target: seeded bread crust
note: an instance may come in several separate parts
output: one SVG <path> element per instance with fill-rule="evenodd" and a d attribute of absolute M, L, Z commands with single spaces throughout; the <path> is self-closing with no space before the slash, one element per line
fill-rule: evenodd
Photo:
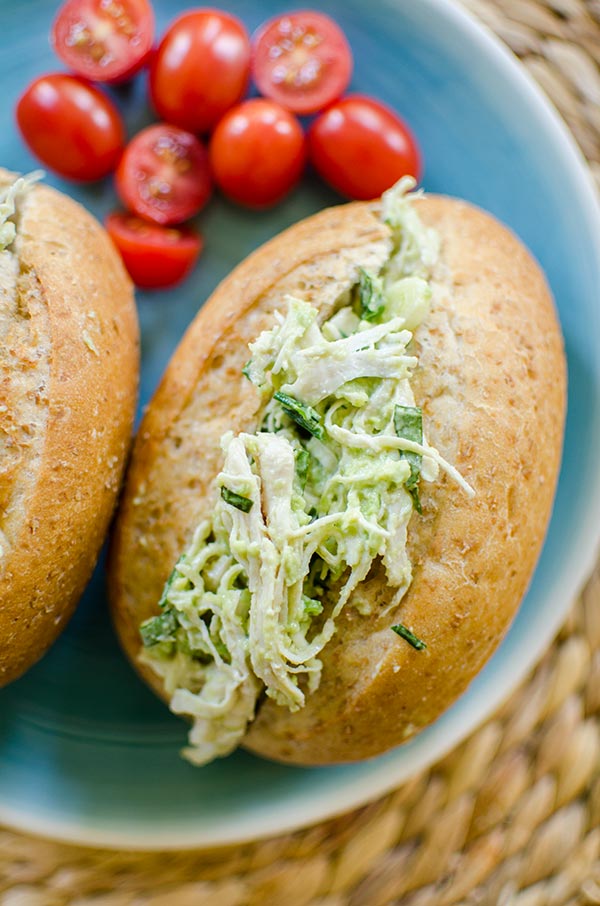
<path fill-rule="evenodd" d="M 16 239 L 9 249 L 0 253 L 0 662 L 0 687 L 15 678 L 41 657 L 65 625 L 90 576 L 115 506 L 130 442 L 136 400 L 139 365 L 138 325 L 132 288 L 119 257 L 101 226 L 77 203 L 44 185 L 36 185 L 19 205 Z M 0 186 L 12 182 L 16 175 L 0 170 Z"/>
<path fill-rule="evenodd" d="M 559 467 L 564 422 L 566 377 L 562 340 L 548 287 L 537 264 L 516 237 L 486 213 L 455 199 L 432 196 L 418 201 L 420 216 L 441 234 L 441 256 L 434 275 L 434 302 L 431 313 L 415 335 L 420 363 L 412 382 L 429 440 L 477 490 L 472 500 L 444 474 L 435 484 L 422 483 L 423 516 L 414 515 L 409 526 L 409 553 L 415 570 L 412 585 L 398 608 L 389 609 L 391 593 L 382 568 L 376 566 L 355 595 L 372 603 L 372 615 L 362 617 L 350 601 L 324 654 L 321 686 L 295 714 L 265 699 L 244 741 L 248 749 L 270 758 L 302 764 L 342 762 L 372 757 L 404 741 L 437 718 L 464 691 L 504 636 L 531 578 L 547 529 Z M 127 654 L 150 685 L 164 698 L 158 677 L 138 662 L 140 621 L 155 613 L 163 584 L 199 520 L 210 516 L 214 500 L 211 484 L 220 464 L 219 440 L 224 431 L 255 430 L 258 399 L 255 389 L 241 376 L 249 342 L 272 323 L 287 291 L 320 306 L 324 319 L 338 293 L 355 281 L 357 268 L 384 260 L 390 241 L 373 204 L 355 203 L 324 211 L 284 232 L 252 255 L 223 282 L 190 327 L 168 369 L 140 429 L 113 542 L 111 565 L 111 593 L 116 627 Z M 418 652 L 389 630 L 398 620 L 407 625 L 429 646 Z"/>

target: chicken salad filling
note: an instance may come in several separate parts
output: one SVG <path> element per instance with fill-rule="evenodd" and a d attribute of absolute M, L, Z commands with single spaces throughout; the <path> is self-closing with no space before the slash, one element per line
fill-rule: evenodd
<path fill-rule="evenodd" d="M 422 224 L 408 191 L 413 185 L 405 179 L 383 197 L 382 215 L 390 230 L 393 250 L 378 273 L 358 267 L 355 284 L 341 296 L 338 308 L 328 320 L 319 325 L 317 309 L 301 298 L 286 297 L 286 313 L 278 315 L 275 325 L 250 344 L 251 357 L 243 372 L 262 394 L 262 419 L 255 434 L 226 432 L 221 441 L 224 462 L 215 483 L 215 505 L 212 517 L 198 526 L 190 544 L 177 563 L 160 599 L 160 614 L 141 624 L 142 660 L 160 676 L 171 699 L 171 710 L 193 720 L 185 756 L 197 765 L 231 752 L 240 742 L 263 694 L 292 711 L 303 707 L 307 695 L 318 687 L 322 669 L 321 652 L 335 632 L 337 618 L 377 560 L 383 565 L 390 588 L 390 608 L 397 605 L 410 585 L 412 574 L 407 548 L 407 528 L 413 512 L 421 513 L 420 482 L 434 480 L 442 468 L 470 495 L 473 490 L 427 441 L 410 382 L 417 361 L 411 345 L 413 333 L 429 311 L 431 297 L 430 276 L 438 255 L 438 236 Z M 366 613 L 369 605 L 358 599 L 351 605 Z"/>

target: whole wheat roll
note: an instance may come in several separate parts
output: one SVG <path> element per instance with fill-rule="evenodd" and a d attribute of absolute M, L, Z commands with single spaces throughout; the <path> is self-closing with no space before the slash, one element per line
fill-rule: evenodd
<path fill-rule="evenodd" d="M 434 306 L 415 336 L 419 365 L 411 382 L 429 440 L 477 491 L 471 500 L 447 475 L 422 489 L 423 516 L 413 515 L 409 527 L 409 551 L 414 573 L 410 589 L 396 610 L 388 610 L 391 593 L 382 567 L 376 566 L 356 593 L 373 604 L 371 616 L 361 616 L 350 599 L 322 656 L 324 667 L 320 687 L 295 714 L 265 699 L 244 740 L 249 749 L 271 758 L 307 765 L 348 761 L 374 756 L 402 742 L 436 719 L 466 688 L 504 636 L 532 576 L 548 524 L 559 468 L 565 409 L 566 361 L 552 299 L 542 272 L 520 241 L 487 213 L 456 199 L 432 196 L 416 201 L 421 218 L 441 235 L 441 256 L 433 274 Z M 256 430 L 259 401 L 256 389 L 241 376 L 249 342 L 271 324 L 287 292 L 319 306 L 324 319 L 341 291 L 356 281 L 357 268 L 380 258 L 389 236 L 373 203 L 354 203 L 324 211 L 286 231 L 250 256 L 220 285 L 190 327 L 168 367 L 138 434 L 112 546 L 110 584 L 115 625 L 128 656 L 159 695 L 163 693 L 156 675 L 138 662 L 140 622 L 155 613 L 163 584 L 199 521 L 210 516 L 214 502 L 211 484 L 220 467 L 222 433 Z M 427 641 L 427 651 L 416 651 L 389 631 L 400 620 Z"/>
<path fill-rule="evenodd" d="M 15 241 L 0 254 L 0 686 L 19 676 L 44 653 L 64 627 L 88 581 L 113 513 L 130 443 L 137 393 L 139 362 L 138 322 L 131 284 L 118 255 L 103 228 L 80 205 L 55 190 L 39 184 L 30 188 L 17 206 Z M 0 170 L 0 187 L 13 183 L 16 175 Z"/>

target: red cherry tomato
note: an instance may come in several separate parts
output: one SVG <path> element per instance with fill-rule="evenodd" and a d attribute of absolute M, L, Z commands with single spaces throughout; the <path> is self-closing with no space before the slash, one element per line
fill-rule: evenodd
<path fill-rule="evenodd" d="M 29 85 L 18 101 L 16 109 L 16 119 L 23 138 L 33 153 L 49 168 L 61 175 L 74 180 L 89 181 L 100 179 L 115 168 L 122 152 L 125 139 L 124 127 L 119 113 L 110 100 L 99 90 L 78 78 L 64 74 L 48 74 L 37 79 Z"/>
<path fill-rule="evenodd" d="M 224 193 L 235 201 L 257 208 L 270 206 L 287 194 L 300 178 L 306 159 L 305 137 L 300 125 L 294 116 L 273 101 L 256 97 L 247 101 L 229 111 L 218 124 L 210 143 L 210 160 L 215 180 Z"/>
<path fill-rule="evenodd" d="M 202 249 L 202 240 L 199 234 L 188 226 L 174 227 L 164 227 L 149 223 L 133 215 L 125 213 L 111 213 L 106 219 L 105 224 L 108 232 L 120 253 L 126 268 L 135 284 L 143 288 L 160 288 L 174 285 L 182 281 L 191 271 Z"/>
<path fill-rule="evenodd" d="M 51 30 L 51 41 L 57 54 L 66 65 L 80 75 L 91 80 L 113 83 L 123 81 L 133 75 L 144 63 L 151 49 L 154 33 L 154 16 L 149 0 L 68 0 L 60 8 Z"/>
<path fill-rule="evenodd" d="M 165 124 L 157 124 L 148 127 L 137 134 L 126 147 L 116 173 L 116 189 L 123 203 L 142 218 L 163 225 L 169 225 L 179 223 L 195 215 L 207 202 L 211 193 L 211 181 L 208 154 L 202 143 L 193 135 L 177 127 Z"/>
<path fill-rule="evenodd" d="M 326 15 L 316 11 L 305 10 L 286 14 L 270 20 L 261 27 L 254 37 L 253 62 L 253 76 L 260 93 L 278 102 L 288 109 L 300 114 L 309 114 L 322 109 L 341 95 L 350 81 L 353 64 L 351 51 L 344 34 L 336 23 Z"/>
<path fill-rule="evenodd" d="M 312 162 L 322 178 L 341 194 L 349 198 L 366 200 L 378 197 L 404 175 L 410 174 L 419 180 L 421 171 L 421 157 L 416 141 L 408 127 L 394 112 L 381 103 L 365 96 L 350 95 L 330 107 L 313 122 L 308 134 L 309 154 Z"/>
<path fill-rule="evenodd" d="M 248 83 L 250 60 L 250 44 L 248 35 L 243 25 L 237 18 L 216 9 L 203 9 L 186 13 L 175 20 L 165 34 L 152 61 L 150 73 L 150 90 L 152 102 L 160 117 L 192 132 L 200 133 L 209 131 L 227 110 L 243 97 Z"/>

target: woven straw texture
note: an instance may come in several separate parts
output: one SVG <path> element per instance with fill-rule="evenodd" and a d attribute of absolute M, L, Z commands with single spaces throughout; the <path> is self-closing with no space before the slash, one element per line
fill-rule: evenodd
<path fill-rule="evenodd" d="M 122 854 L 73 847 L 30 838 L 0 828 L 0 906 L 283 906 L 581 906 L 600 903 L 600 571 L 598 567 L 546 658 L 505 706 L 450 756 L 378 803 L 306 831 L 221 853 Z M 567 120 L 600 183 L 600 0 L 464 0 L 465 4 L 515 50 Z"/>

